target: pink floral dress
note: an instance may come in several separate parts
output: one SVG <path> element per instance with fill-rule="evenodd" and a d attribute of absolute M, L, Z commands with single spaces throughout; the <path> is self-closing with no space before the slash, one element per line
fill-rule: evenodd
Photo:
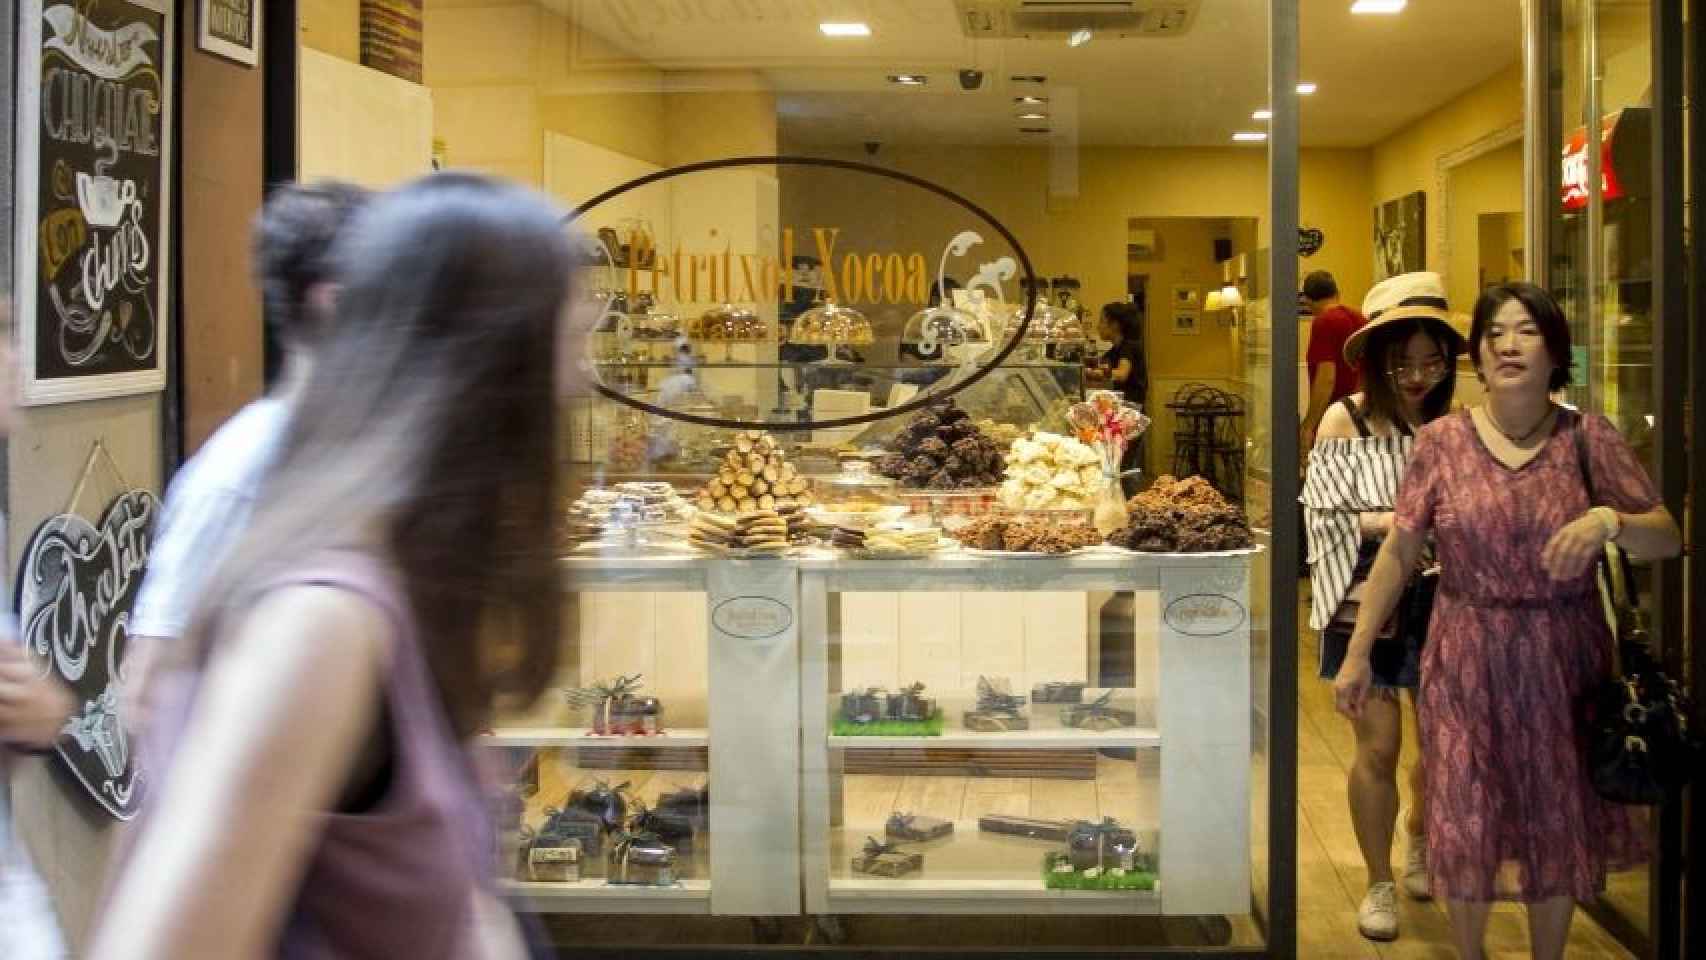
<path fill-rule="evenodd" d="M 1418 700 L 1420 751 L 1426 768 L 1428 864 L 1435 896 L 1479 903 L 1503 898 L 1533 903 L 1562 895 L 1588 902 L 1604 889 L 1607 871 L 1625 869 L 1644 859 L 1645 849 L 1635 809 L 1602 801 L 1588 783 L 1574 720 L 1575 699 L 1607 671 L 1611 639 L 1591 576 L 1554 583 L 1540 566 L 1542 550 L 1555 532 L 1591 507 L 1575 444 L 1586 442 L 1597 503 L 1625 513 L 1647 513 L 1662 503 L 1642 465 L 1605 417 L 1564 414 L 1544 448 L 1528 463 L 1514 470 L 1492 457 L 1465 411 L 1432 423 L 1419 433 L 1397 500 L 1395 522 L 1409 532 L 1435 537 L 1443 574 L 1423 655 Z"/>

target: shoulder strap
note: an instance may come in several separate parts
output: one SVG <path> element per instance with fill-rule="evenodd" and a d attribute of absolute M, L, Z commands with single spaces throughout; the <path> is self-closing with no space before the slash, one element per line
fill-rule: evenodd
<path fill-rule="evenodd" d="M 1596 499 L 1591 467 L 1585 432 L 1585 417 L 1579 412 L 1572 412 L 1571 417 L 1572 425 L 1572 441 L 1576 450 L 1579 468 L 1591 506 Z"/>
<path fill-rule="evenodd" d="M 1372 433 L 1365 418 L 1351 398 L 1347 396 L 1340 401 L 1343 406 L 1352 419 L 1360 436 L 1366 439 L 1371 437 Z"/>

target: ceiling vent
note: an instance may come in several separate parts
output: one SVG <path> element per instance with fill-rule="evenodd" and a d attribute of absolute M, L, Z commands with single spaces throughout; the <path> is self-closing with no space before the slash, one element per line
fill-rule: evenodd
<path fill-rule="evenodd" d="M 1202 0 L 955 0 L 964 34 L 973 39 L 1030 38 L 1062 36 L 1086 27 L 1101 33 L 1120 36 L 1166 37 L 1186 35 L 1194 22 Z"/>

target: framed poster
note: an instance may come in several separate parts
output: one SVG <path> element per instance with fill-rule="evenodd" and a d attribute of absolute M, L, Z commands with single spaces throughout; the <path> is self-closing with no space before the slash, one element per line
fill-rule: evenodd
<path fill-rule="evenodd" d="M 1173 314 L 1173 327 L 1172 332 L 1176 335 L 1197 335 L 1200 331 L 1200 313 L 1195 310 L 1174 309 Z"/>
<path fill-rule="evenodd" d="M 262 10 L 262 0 L 198 0 L 198 49 L 253 67 L 257 65 L 259 59 Z"/>
<path fill-rule="evenodd" d="M 1426 269 L 1426 194 L 1422 191 L 1415 192 L 1375 206 L 1374 242 L 1375 248 L 1374 280 L 1378 282 L 1393 276 Z"/>
<path fill-rule="evenodd" d="M 22 0 L 17 125 L 15 258 L 19 364 L 25 404 L 53 403 L 154 391 L 164 388 L 169 275 L 169 222 L 173 75 L 172 4 L 165 0 Z"/>

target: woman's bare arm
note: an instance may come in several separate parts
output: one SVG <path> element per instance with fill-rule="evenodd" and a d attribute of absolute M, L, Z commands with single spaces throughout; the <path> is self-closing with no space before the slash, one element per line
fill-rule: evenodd
<path fill-rule="evenodd" d="M 335 588 L 300 585 L 266 595 L 214 654 L 170 769 L 151 800 L 149 814 L 88 953 L 97 960 L 270 955 L 326 813 L 332 809 L 376 721 L 392 630 L 381 610 L 355 594 Z"/>

